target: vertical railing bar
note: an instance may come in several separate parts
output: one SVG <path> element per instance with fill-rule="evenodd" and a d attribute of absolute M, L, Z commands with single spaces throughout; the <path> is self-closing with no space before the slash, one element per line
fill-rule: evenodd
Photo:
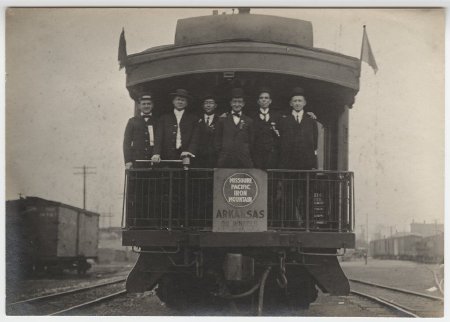
<path fill-rule="evenodd" d="M 127 227 L 124 227 L 125 216 L 129 216 L 128 215 L 126 212 L 125 206 L 127 198 L 128 186 L 127 182 L 128 180 L 128 170 L 129 172 L 128 168 L 126 171 L 125 169 L 124 191 L 123 189 L 123 199 L 122 212 L 121 227 L 122 229 Z"/>
<path fill-rule="evenodd" d="M 306 219 L 306 231 L 309 232 L 310 230 L 310 222 L 309 218 L 310 212 L 310 202 L 309 198 L 310 192 L 310 174 L 308 171 L 306 174 L 306 215 L 305 213 Z"/>
<path fill-rule="evenodd" d="M 171 171 L 169 171 L 169 194 L 168 205 L 169 209 L 168 220 L 169 220 L 168 224 L 168 228 L 171 229 L 172 227 L 172 212 L 173 190 L 173 172 Z"/>
<path fill-rule="evenodd" d="M 189 226 L 189 194 L 188 196 L 189 190 L 189 170 L 184 170 L 184 197 L 185 195 L 184 206 L 185 216 L 184 220 L 185 228 L 188 228 Z"/>
<path fill-rule="evenodd" d="M 351 177 L 352 193 L 352 219 L 351 228 L 352 232 L 354 230 L 355 222 L 355 210 L 356 212 L 355 206 L 355 202 L 354 185 L 354 178 L 353 173 L 351 173 Z"/>
<path fill-rule="evenodd" d="M 342 230 L 342 179 L 340 173 L 338 176 L 339 181 L 338 179 L 338 232 L 341 232 Z"/>

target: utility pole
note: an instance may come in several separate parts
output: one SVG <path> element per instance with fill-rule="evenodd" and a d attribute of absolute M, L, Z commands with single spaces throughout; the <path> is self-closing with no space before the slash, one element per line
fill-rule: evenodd
<path fill-rule="evenodd" d="M 76 175 L 83 175 L 83 208 L 85 211 L 86 207 L 86 176 L 92 174 L 97 174 L 94 172 L 89 172 L 90 169 L 95 169 L 95 167 L 92 167 L 84 165 L 81 167 L 73 167 L 76 169 L 82 169 L 82 172 L 74 173 Z"/>

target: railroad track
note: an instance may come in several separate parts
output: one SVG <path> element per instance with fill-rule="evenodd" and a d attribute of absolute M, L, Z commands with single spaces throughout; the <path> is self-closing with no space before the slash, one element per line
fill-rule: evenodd
<path fill-rule="evenodd" d="M 6 313 L 9 315 L 58 315 L 69 314 L 77 310 L 126 294 L 124 286 L 125 278 L 121 278 L 115 280 L 91 285 L 84 287 L 77 288 L 72 290 L 45 295 L 6 304 Z"/>
<path fill-rule="evenodd" d="M 358 296 L 368 299 L 390 309 L 400 316 L 413 317 L 442 317 L 444 312 L 443 307 L 444 299 L 441 297 L 433 296 L 404 289 L 396 288 L 370 282 L 352 279 L 348 279 L 351 283 L 351 293 Z"/>

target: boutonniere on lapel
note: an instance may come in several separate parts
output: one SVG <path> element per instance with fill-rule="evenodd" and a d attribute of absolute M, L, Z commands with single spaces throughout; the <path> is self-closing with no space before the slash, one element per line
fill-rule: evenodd
<path fill-rule="evenodd" d="M 271 124 L 270 122 L 271 128 L 278 137 L 280 137 L 280 135 L 278 129 L 276 128 L 276 124 L 275 122 L 271 122 Z"/>
<path fill-rule="evenodd" d="M 242 120 L 240 120 L 238 126 L 239 124 L 239 129 L 241 129 L 241 130 L 246 128 L 247 124 L 244 120 L 240 119 Z"/>

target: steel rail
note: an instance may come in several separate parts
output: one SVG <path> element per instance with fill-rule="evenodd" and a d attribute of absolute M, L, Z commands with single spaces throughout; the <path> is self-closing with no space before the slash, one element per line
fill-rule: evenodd
<path fill-rule="evenodd" d="M 419 318 L 421 317 L 412 312 L 404 308 L 399 305 L 385 299 L 378 297 L 373 296 L 368 294 L 356 291 L 351 290 L 350 293 L 370 300 L 383 306 L 387 307 L 392 310 L 396 312 L 397 312 L 403 316 L 408 317 Z"/>
<path fill-rule="evenodd" d="M 444 302 L 444 298 L 425 294 L 417 292 L 399 288 L 395 288 L 375 283 L 364 281 L 352 279 L 349 279 L 349 281 L 366 285 L 384 289 L 395 291 L 401 293 L 418 296 L 421 297 L 433 300 L 440 301 Z"/>
<path fill-rule="evenodd" d="M 86 302 L 67 308 L 47 315 L 51 316 L 60 315 L 64 313 L 68 313 L 68 312 L 83 308 L 85 308 L 94 304 L 97 304 L 104 301 L 109 300 L 127 293 L 125 289 L 118 292 L 114 293 Z"/>
<path fill-rule="evenodd" d="M 116 279 L 116 280 L 98 284 L 92 285 L 86 287 L 74 289 L 62 292 L 49 294 L 41 296 L 23 300 L 11 303 L 7 303 L 6 306 L 13 306 L 18 304 L 29 303 L 52 298 L 56 298 L 56 297 L 79 293 L 88 290 L 119 283 L 127 281 L 125 277 L 120 279 Z"/>

